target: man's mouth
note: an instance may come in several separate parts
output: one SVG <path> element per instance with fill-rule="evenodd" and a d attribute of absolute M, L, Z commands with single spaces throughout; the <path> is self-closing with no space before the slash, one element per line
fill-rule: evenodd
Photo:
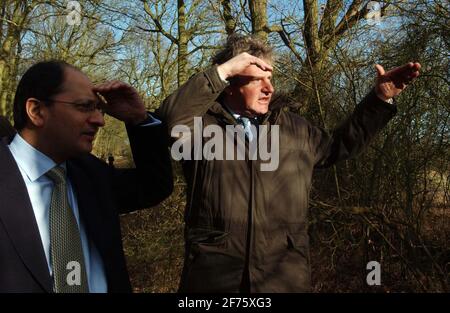
<path fill-rule="evenodd" d="M 262 97 L 258 99 L 260 102 L 268 102 L 266 103 L 270 102 L 271 97 L 265 96 L 267 97 Z"/>
<path fill-rule="evenodd" d="M 92 140 L 95 138 L 97 131 L 84 131 L 86 132 L 82 132 L 82 135 L 87 137 Z"/>

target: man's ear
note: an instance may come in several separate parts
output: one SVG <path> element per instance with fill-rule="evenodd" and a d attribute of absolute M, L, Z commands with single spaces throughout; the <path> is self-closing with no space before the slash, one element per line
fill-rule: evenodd
<path fill-rule="evenodd" d="M 25 107 L 28 118 L 32 124 L 36 127 L 41 127 L 44 125 L 45 119 L 45 114 L 43 111 L 43 109 L 45 105 L 44 103 L 34 98 L 28 98 L 26 102 Z"/>

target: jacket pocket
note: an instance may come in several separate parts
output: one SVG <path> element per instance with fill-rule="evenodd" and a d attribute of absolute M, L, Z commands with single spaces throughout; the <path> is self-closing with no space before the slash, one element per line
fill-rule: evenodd
<path fill-rule="evenodd" d="M 287 233 L 287 246 L 288 250 L 294 251 L 298 253 L 306 259 L 308 259 L 307 260 L 309 264 L 309 242 L 308 237 L 306 234 L 302 233 Z"/>
<path fill-rule="evenodd" d="M 204 228 L 189 228 L 187 236 L 187 242 L 189 247 L 189 251 L 187 257 L 187 261 L 185 265 L 190 269 L 194 266 L 201 264 L 203 259 L 208 258 L 218 253 L 221 253 L 226 250 L 227 244 L 228 233 L 226 232 Z"/>
<path fill-rule="evenodd" d="M 188 235 L 189 248 L 181 281 L 180 288 L 180 292 L 237 292 L 242 275 L 242 271 L 244 263 L 242 258 L 230 252 L 228 248 L 229 233 L 215 230 L 197 228 L 189 230 Z"/>
<path fill-rule="evenodd" d="M 197 245 L 220 245 L 224 243 L 229 235 L 228 232 L 203 228 L 192 228 L 188 230 L 187 240 L 190 244 Z"/>

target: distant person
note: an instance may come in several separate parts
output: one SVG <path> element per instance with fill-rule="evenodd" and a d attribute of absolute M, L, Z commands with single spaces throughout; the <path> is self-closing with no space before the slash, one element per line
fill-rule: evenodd
<path fill-rule="evenodd" d="M 174 135 L 175 139 L 190 143 L 192 151 L 202 151 L 202 147 L 194 146 L 197 137 L 195 121 L 200 118 L 204 130 L 210 126 L 214 127 L 215 142 L 231 143 L 232 151 L 237 151 L 239 144 L 245 143 L 245 159 L 228 159 L 223 155 L 213 158 L 184 159 L 182 164 L 186 177 L 188 194 L 185 218 L 185 259 L 180 286 L 181 292 L 305 292 L 311 289 L 308 226 L 308 200 L 314 168 L 327 167 L 355 155 L 366 147 L 395 114 L 398 108 L 391 101 L 404 90 L 407 84 L 419 75 L 420 63 L 409 63 L 387 72 L 378 64 L 376 68 L 378 73 L 375 86 L 357 106 L 352 114 L 343 124 L 330 134 L 312 124 L 296 114 L 272 105 L 272 97 L 275 91 L 272 82 L 272 52 L 270 47 L 254 38 L 236 35 L 230 37 L 226 45 L 213 59 L 213 66 L 194 76 L 165 100 L 160 109 L 162 119 L 166 121 L 171 133 L 176 125 L 186 125 L 192 137 Z M 263 172 L 261 165 L 266 163 L 258 153 L 255 159 L 249 158 L 250 145 L 255 139 L 259 145 L 263 141 L 278 151 L 279 167 Z M 229 140 L 226 129 L 240 124 L 245 132 L 245 139 Z M 260 135 L 255 126 L 265 125 L 272 132 L 279 128 L 279 143 L 271 140 L 272 134 Z M 203 138 L 205 148 L 212 136 Z"/>
<path fill-rule="evenodd" d="M 112 154 L 109 154 L 108 158 L 108 162 L 109 166 L 114 168 L 114 158 Z"/>
<path fill-rule="evenodd" d="M 147 113 L 143 103 L 135 89 L 125 83 L 114 81 L 94 86 L 87 76 L 73 66 L 63 62 L 52 61 L 38 63 L 29 68 L 19 82 L 14 99 L 14 125 L 18 132 L 13 138 L 3 137 L 0 142 L 0 292 L 49 292 L 64 293 L 131 292 L 130 284 L 122 246 L 119 214 L 156 205 L 168 196 L 173 188 L 171 165 L 161 123 Z M 105 125 L 103 111 L 124 122 L 128 133 L 136 168 L 115 170 L 91 154 L 94 139 L 99 128 Z M 98 93 L 106 99 L 107 103 L 102 103 Z"/>

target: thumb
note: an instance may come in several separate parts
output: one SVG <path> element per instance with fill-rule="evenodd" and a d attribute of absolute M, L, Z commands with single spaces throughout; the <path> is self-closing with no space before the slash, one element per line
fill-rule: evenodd
<path fill-rule="evenodd" d="M 381 64 L 376 64 L 375 66 L 378 76 L 379 77 L 384 75 L 385 74 L 385 70 L 384 70 L 383 66 L 379 65 Z"/>

